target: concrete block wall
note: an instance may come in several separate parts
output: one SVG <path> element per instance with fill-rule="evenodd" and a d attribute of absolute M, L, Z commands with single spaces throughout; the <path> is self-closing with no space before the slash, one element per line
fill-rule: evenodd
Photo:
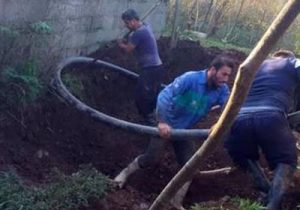
<path fill-rule="evenodd" d="M 68 56 L 81 55 L 90 53 L 94 51 L 104 42 L 116 39 L 118 35 L 124 28 L 120 16 L 123 11 L 129 8 L 133 8 L 137 10 L 141 16 L 155 4 L 156 0 L 0 0 L 0 26 L 13 27 L 21 27 L 25 24 L 34 23 L 40 21 L 44 21 L 50 25 L 52 29 L 51 33 L 48 37 L 48 47 L 52 49 L 51 53 L 59 54 L 60 58 Z M 165 0 L 145 21 L 151 24 L 156 35 L 158 37 L 165 25 L 167 10 L 167 4 Z"/>

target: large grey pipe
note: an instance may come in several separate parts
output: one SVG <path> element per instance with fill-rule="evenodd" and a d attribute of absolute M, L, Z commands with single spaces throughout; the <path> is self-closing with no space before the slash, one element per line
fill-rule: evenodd
<path fill-rule="evenodd" d="M 130 79 L 137 79 L 139 75 L 128 70 L 118 66 L 99 60 L 91 58 L 85 57 L 71 57 L 61 62 L 57 67 L 56 71 L 55 76 L 52 82 L 52 86 L 57 93 L 66 100 L 69 104 L 73 106 L 80 111 L 87 113 L 93 118 L 98 121 L 129 131 L 141 134 L 146 134 L 158 137 L 159 135 L 158 128 L 154 127 L 142 125 L 115 118 L 98 111 L 88 106 L 72 95 L 63 83 L 61 77 L 62 71 L 74 66 L 82 65 L 83 69 L 89 69 L 86 67 L 95 67 L 101 69 L 105 69 L 113 71 L 120 73 Z M 171 138 L 176 140 L 195 139 L 202 139 L 207 137 L 209 130 L 207 129 L 173 129 L 171 133 Z"/>

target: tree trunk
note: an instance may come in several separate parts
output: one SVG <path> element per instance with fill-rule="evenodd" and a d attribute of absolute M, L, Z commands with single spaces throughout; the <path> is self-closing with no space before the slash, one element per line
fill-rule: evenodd
<path fill-rule="evenodd" d="M 204 26 L 208 19 L 208 17 L 214 2 L 214 0 L 210 0 L 210 3 L 205 15 L 204 19 L 200 28 L 200 31 L 204 31 Z"/>
<path fill-rule="evenodd" d="M 238 21 L 238 19 L 241 13 L 245 0 L 242 0 L 236 16 L 234 19 L 234 22 L 228 33 L 226 35 L 224 39 L 222 40 L 225 42 L 227 42 L 232 33 L 236 26 Z"/>
<path fill-rule="evenodd" d="M 217 4 L 216 6 L 210 20 L 207 31 L 207 37 L 214 35 L 216 33 L 219 22 L 219 21 L 223 15 L 224 10 L 229 1 L 227 0 L 223 0 L 223 2 L 221 4 L 220 8 L 217 7 Z"/>
<path fill-rule="evenodd" d="M 176 0 L 175 5 L 174 20 L 173 18 L 172 31 L 171 38 L 170 49 L 174 49 L 177 45 L 178 37 L 178 26 L 180 11 L 180 0 Z"/>
<path fill-rule="evenodd" d="M 218 121 L 207 139 L 197 152 L 193 156 L 173 178 L 157 198 L 149 209 L 152 210 L 161 210 L 164 206 L 186 182 L 191 180 L 197 171 L 200 165 L 204 160 L 216 147 L 222 140 L 224 136 L 224 134 L 228 132 L 234 121 L 234 120 L 238 113 L 241 106 L 245 99 L 257 69 L 270 52 L 272 48 L 279 39 L 284 33 L 300 11 L 300 0 L 290 0 L 284 7 L 261 39 L 244 62 L 240 65 L 236 80 L 235 81 L 231 95 L 225 108 Z"/>
<path fill-rule="evenodd" d="M 187 11 L 186 9 L 188 18 L 187 21 L 187 29 L 190 30 L 194 27 L 196 17 L 197 9 L 197 4 L 198 0 L 195 0 L 191 1 L 191 3 L 187 5 Z"/>
<path fill-rule="evenodd" d="M 199 13 L 199 0 L 196 0 L 197 4 L 196 2 L 196 15 L 194 25 L 194 30 L 197 30 L 198 29 L 198 25 Z"/>

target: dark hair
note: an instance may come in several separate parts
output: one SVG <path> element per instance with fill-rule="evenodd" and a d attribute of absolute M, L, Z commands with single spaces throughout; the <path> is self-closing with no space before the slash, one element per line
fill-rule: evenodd
<path fill-rule="evenodd" d="M 231 67 L 229 68 L 233 69 L 235 68 L 235 64 L 233 60 L 227 56 L 221 55 L 222 56 L 217 56 L 211 63 L 209 67 L 209 68 L 213 67 L 218 71 L 221 67 L 226 66 Z"/>
<path fill-rule="evenodd" d="M 295 55 L 292 51 L 281 49 L 273 53 L 272 57 L 278 57 L 287 58 L 292 57 L 290 58 L 295 58 Z"/>
<path fill-rule="evenodd" d="M 130 20 L 128 21 L 135 19 L 135 20 L 139 20 L 140 19 L 138 14 L 137 13 L 134 9 L 129 9 L 123 12 L 121 18 L 122 16 L 122 20 Z"/>

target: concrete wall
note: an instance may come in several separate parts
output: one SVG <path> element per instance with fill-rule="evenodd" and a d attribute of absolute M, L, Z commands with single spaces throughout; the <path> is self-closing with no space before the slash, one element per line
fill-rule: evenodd
<path fill-rule="evenodd" d="M 120 15 L 126 8 L 134 8 L 142 15 L 155 4 L 156 0 L 68 0 L 0 0 L 0 25 L 11 27 L 21 27 L 27 24 L 42 21 L 47 22 L 53 30 L 47 38 L 52 53 L 60 54 L 60 57 L 75 55 L 86 54 L 95 50 L 100 46 L 101 42 L 108 41 L 115 39 L 122 29 L 123 25 L 120 19 Z M 156 36 L 159 36 L 165 24 L 167 9 L 166 3 L 161 3 L 159 7 L 145 20 L 152 25 Z"/>

